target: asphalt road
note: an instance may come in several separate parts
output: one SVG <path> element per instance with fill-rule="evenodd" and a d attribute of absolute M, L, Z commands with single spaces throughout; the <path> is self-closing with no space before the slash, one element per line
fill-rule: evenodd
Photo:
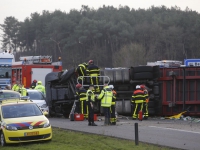
<path fill-rule="evenodd" d="M 135 140 L 135 123 L 138 123 L 139 137 L 139 141 L 165 146 L 181 149 L 194 150 L 199 150 L 200 148 L 200 123 L 180 120 L 163 120 L 152 118 L 148 120 L 139 121 L 137 120 L 130 120 L 127 118 L 122 118 L 118 120 L 117 125 L 113 126 L 103 126 L 104 121 L 98 121 L 94 122 L 99 126 L 88 126 L 87 120 L 83 121 L 70 121 L 69 119 L 59 118 L 49 118 L 50 122 L 53 127 L 57 127 L 78 131 L 91 133 L 104 135 L 116 137 L 126 139 Z"/>

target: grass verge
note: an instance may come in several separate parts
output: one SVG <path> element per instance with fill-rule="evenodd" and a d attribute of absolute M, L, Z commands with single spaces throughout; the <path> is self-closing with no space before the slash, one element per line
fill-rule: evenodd
<path fill-rule="evenodd" d="M 163 147 L 139 142 L 139 145 L 135 145 L 135 142 L 130 140 L 126 140 L 109 137 L 100 135 L 90 134 L 61 129 L 57 128 L 53 128 L 53 137 L 51 141 L 47 142 L 38 142 L 24 143 L 8 145 L 5 147 L 1 147 L 0 149 L 3 150 L 55 150 L 134 150 L 132 149 L 139 150 L 172 150 L 172 148 Z"/>

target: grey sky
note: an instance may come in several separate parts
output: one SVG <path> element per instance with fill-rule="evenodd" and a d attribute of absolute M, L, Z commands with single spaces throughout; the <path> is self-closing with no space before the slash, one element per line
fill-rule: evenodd
<path fill-rule="evenodd" d="M 0 24 L 3 24 L 6 17 L 13 16 L 20 21 L 24 21 L 25 17 L 30 17 L 31 13 L 37 12 L 40 13 L 44 10 L 48 10 L 53 12 L 53 11 L 57 9 L 62 11 L 69 12 L 69 10 L 74 9 L 80 10 L 81 9 L 81 5 L 87 5 L 91 8 L 94 7 L 92 8 L 99 9 L 97 8 L 104 6 L 102 5 L 118 7 L 120 5 L 125 6 L 125 5 L 136 9 L 140 8 L 144 8 L 146 9 L 152 6 L 152 5 L 157 6 L 165 5 L 166 7 L 177 6 L 181 8 L 184 11 L 187 6 L 191 9 L 200 13 L 200 0 L 101 0 L 97 1 L 93 0 L 0 0 Z M 2 32 L 0 29 L 0 34 L 2 34 Z M 1 41 L 1 36 L 0 39 Z"/>

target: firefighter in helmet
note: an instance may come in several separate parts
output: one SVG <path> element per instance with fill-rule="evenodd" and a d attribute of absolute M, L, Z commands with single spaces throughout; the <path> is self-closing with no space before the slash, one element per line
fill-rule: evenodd
<path fill-rule="evenodd" d="M 81 65 L 80 63 L 76 69 L 76 73 L 77 72 L 79 77 L 82 76 L 87 76 L 87 73 L 86 72 L 88 64 L 86 63 L 82 63 Z M 84 80 L 82 78 L 79 79 Z"/>
<path fill-rule="evenodd" d="M 42 92 L 45 96 L 46 95 L 45 88 L 42 84 L 42 83 L 43 82 L 39 81 L 38 80 L 37 85 L 34 89 L 35 89 Z"/>
<path fill-rule="evenodd" d="M 138 117 L 139 119 L 139 113 L 140 109 L 142 112 L 143 108 L 143 104 L 146 99 L 145 100 L 145 95 L 140 86 L 141 85 L 138 85 L 137 84 L 136 89 L 133 93 L 131 103 L 133 112 L 132 117 L 133 120 L 137 119 Z"/>
<path fill-rule="evenodd" d="M 77 91 L 78 89 L 77 94 L 80 101 L 80 105 L 81 111 L 80 109 L 81 115 L 82 113 L 87 120 L 88 117 L 88 109 L 86 101 L 87 97 L 86 95 L 87 91 L 81 84 L 77 84 L 76 87 Z"/>
<path fill-rule="evenodd" d="M 32 84 L 30 86 L 31 89 L 34 89 L 36 87 L 37 81 L 38 80 L 33 80 Z"/>
<path fill-rule="evenodd" d="M 112 91 L 113 95 L 112 100 L 110 111 L 111 115 L 110 121 L 111 125 L 116 125 L 116 121 L 115 108 L 116 95 L 117 95 L 116 91 L 114 90 L 114 86 L 113 85 L 109 85 L 109 87 Z"/>
<path fill-rule="evenodd" d="M 87 71 L 87 75 L 90 76 L 90 84 L 95 85 L 96 85 L 95 88 L 95 92 L 100 92 L 100 89 L 98 85 L 99 83 L 99 77 L 97 76 L 100 76 L 100 71 L 99 67 L 95 65 L 93 60 L 89 60 L 88 65 Z"/>
<path fill-rule="evenodd" d="M 94 85 L 90 85 L 88 90 L 87 91 L 86 95 L 87 97 L 86 101 L 88 106 L 88 114 L 89 112 L 88 117 L 88 126 L 97 126 L 94 122 L 94 109 L 95 95 L 93 91 L 94 89 Z"/>
<path fill-rule="evenodd" d="M 110 125 L 110 109 L 112 102 L 113 93 L 111 89 L 109 88 L 108 84 L 104 84 L 104 88 L 102 89 L 100 95 L 96 98 L 100 100 L 101 100 L 101 107 L 103 108 L 104 116 L 105 114 L 105 119 L 104 124 L 105 126 Z"/>
<path fill-rule="evenodd" d="M 141 89 L 144 91 L 145 97 L 146 100 L 144 101 L 143 108 L 144 115 L 144 119 L 148 119 L 148 105 L 149 99 L 148 90 L 147 90 L 145 85 L 140 85 Z"/>

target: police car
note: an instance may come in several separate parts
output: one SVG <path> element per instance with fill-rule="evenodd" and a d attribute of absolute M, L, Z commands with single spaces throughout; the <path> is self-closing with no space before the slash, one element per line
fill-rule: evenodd
<path fill-rule="evenodd" d="M 38 105 L 25 97 L 21 97 L 20 99 L 15 98 L 11 99 L 5 99 L 0 101 L 0 140 L 1 146 L 5 146 L 7 144 L 12 143 L 29 142 L 34 141 L 38 141 L 51 140 L 52 138 L 52 129 L 48 119 L 44 116 L 48 114 L 47 112 L 42 112 Z"/>

